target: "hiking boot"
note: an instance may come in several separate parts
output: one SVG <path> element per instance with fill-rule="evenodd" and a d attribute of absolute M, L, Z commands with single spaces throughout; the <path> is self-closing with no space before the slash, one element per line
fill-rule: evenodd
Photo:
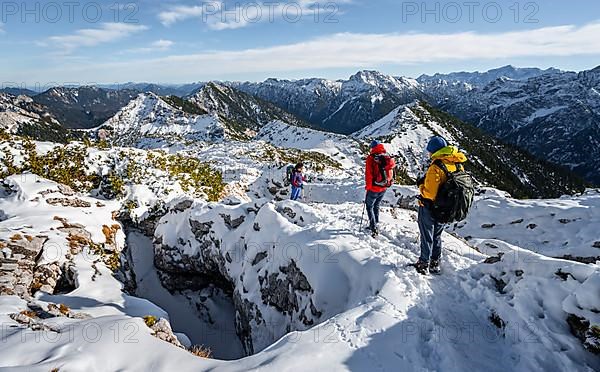
<path fill-rule="evenodd" d="M 429 267 L 429 272 L 433 274 L 440 274 L 441 272 L 440 261 L 439 259 L 437 260 L 432 260 Z"/>
<path fill-rule="evenodd" d="M 413 265 L 417 271 L 418 272 L 421 274 L 427 274 L 427 270 L 429 266 L 428 262 L 424 261 L 423 261 L 420 259 Z"/>
<path fill-rule="evenodd" d="M 371 237 L 376 238 L 379 234 L 379 229 L 376 227 L 372 229 Z"/>

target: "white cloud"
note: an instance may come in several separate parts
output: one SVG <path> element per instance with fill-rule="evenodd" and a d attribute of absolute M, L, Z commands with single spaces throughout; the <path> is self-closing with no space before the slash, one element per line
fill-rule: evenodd
<path fill-rule="evenodd" d="M 168 26 L 178 22 L 193 18 L 200 18 L 210 30 L 236 29 L 246 27 L 253 24 L 263 22 L 273 22 L 279 19 L 286 19 L 291 22 L 296 22 L 303 18 L 313 20 L 317 11 L 321 12 L 324 4 L 315 0 L 297 0 L 291 3 L 282 1 L 252 2 L 244 4 L 238 3 L 227 5 L 222 1 L 204 1 L 201 6 L 176 6 L 166 11 L 159 13 L 158 17 L 163 25 Z M 353 0 L 339 0 L 328 4 L 338 5 L 344 3 L 349 3 Z"/>
<path fill-rule="evenodd" d="M 169 49 L 174 43 L 173 41 L 169 40 L 160 39 L 152 43 L 152 47 L 163 50 Z"/>
<path fill-rule="evenodd" d="M 191 18 L 197 17 L 201 17 L 203 13 L 204 7 L 202 6 L 177 6 L 167 11 L 159 13 L 159 19 L 163 25 L 168 26 L 181 21 Z"/>
<path fill-rule="evenodd" d="M 74 34 L 68 35 L 53 36 L 48 38 L 46 42 L 41 43 L 42 45 L 59 47 L 68 53 L 80 47 L 91 47 L 100 44 L 116 41 L 127 37 L 131 35 L 148 29 L 147 26 L 122 23 L 105 23 L 100 25 L 100 28 L 92 29 L 83 29 L 77 30 Z"/>
<path fill-rule="evenodd" d="M 124 53 L 140 53 L 159 52 L 163 52 L 168 50 L 176 43 L 170 40 L 161 39 L 151 43 L 148 47 L 135 48 L 124 51 Z"/>
<path fill-rule="evenodd" d="M 565 56 L 600 55 L 600 22 L 577 27 L 573 25 L 518 31 L 485 34 L 470 32 L 447 34 L 414 33 L 394 34 L 358 34 L 352 33 L 336 34 L 293 44 L 233 51 L 213 51 L 199 54 L 175 55 L 159 58 L 83 66 L 73 65 L 64 75 L 74 75 L 78 69 L 83 80 L 91 70 L 101 74 L 93 77 L 97 81 L 133 80 L 190 81 L 201 79 L 218 79 L 235 74 L 239 75 L 257 73 L 274 76 L 286 71 L 291 72 L 341 68 L 360 69 L 394 65 L 398 66 L 432 62 L 447 62 L 463 60 L 488 60 L 530 57 L 536 58 Z M 54 73 L 60 75 L 60 70 Z"/>

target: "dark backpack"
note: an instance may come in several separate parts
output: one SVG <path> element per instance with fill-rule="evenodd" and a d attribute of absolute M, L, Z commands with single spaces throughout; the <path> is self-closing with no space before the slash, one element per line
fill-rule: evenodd
<path fill-rule="evenodd" d="M 393 185 L 394 179 L 394 172 L 396 165 L 394 158 L 385 153 L 381 154 L 373 155 L 374 164 L 373 181 L 373 185 L 387 188 Z"/>
<path fill-rule="evenodd" d="M 457 172 L 449 172 L 446 166 L 442 161 L 438 159 L 433 163 L 443 170 L 447 178 L 446 182 L 440 186 L 439 190 L 432 208 L 432 214 L 435 220 L 440 223 L 449 223 L 461 221 L 465 219 L 472 205 L 475 191 L 474 181 L 470 174 L 465 171 L 461 164 L 457 164 Z"/>
<path fill-rule="evenodd" d="M 290 185 L 293 181 L 293 178 L 295 170 L 295 166 L 293 165 L 288 165 L 286 169 L 286 174 L 285 183 L 286 185 Z"/>

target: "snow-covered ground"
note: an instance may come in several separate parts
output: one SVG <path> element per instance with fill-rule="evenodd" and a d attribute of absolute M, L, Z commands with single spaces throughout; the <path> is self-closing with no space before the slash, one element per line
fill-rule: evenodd
<path fill-rule="evenodd" d="M 13 296 L 0 296 L 0 320 L 3 326 L 0 365 L 14 370 L 45 371 L 55 368 L 62 370 L 198 371 L 295 370 L 319 369 L 364 371 L 439 370 L 543 371 L 552 370 L 594 371 L 600 369 L 600 359 L 584 348 L 581 341 L 571 334 L 567 320 L 570 314 L 600 325 L 598 286 L 600 271 L 597 265 L 553 259 L 495 239 L 495 250 L 481 253 L 458 238 L 444 233 L 443 275 L 437 277 L 421 276 L 407 265 L 418 258 L 418 233 L 415 211 L 385 207 L 382 214 L 381 238 L 373 239 L 365 232 L 359 230 L 361 207 L 353 193 L 346 199 L 334 193 L 321 193 L 318 201 L 303 203 L 262 199 L 234 207 L 198 201 L 164 215 L 155 234 L 155 250 L 166 245 L 201 262 L 230 254 L 222 267 L 240 296 L 259 308 L 263 323 L 250 322 L 256 354 L 234 361 L 201 358 L 152 336 L 142 316 L 170 319 L 175 331 L 191 333 L 178 336 L 180 342 L 188 345 L 197 326 L 186 299 L 160 288 L 160 282 L 148 256 L 148 241 L 136 232 L 129 235 L 132 258 L 140 298 L 122 293 L 122 283 L 112 275 L 105 262 L 92 254 L 86 245 L 72 257 L 57 255 L 71 261 L 75 290 L 61 294 L 38 293 L 26 300 Z M 95 244 L 107 244 L 101 225 L 112 219 L 113 203 L 79 195 L 59 196 L 56 184 L 29 176 L 9 178 L 14 192 L 2 194 L 0 207 L 5 214 L 0 223 L 0 237 L 10 248 L 11 236 L 18 232 L 32 236 L 45 234 L 64 245 L 70 232 L 61 220 L 53 220 L 54 214 L 85 226 Z M 580 197 L 544 202 L 571 214 L 598 199 L 594 192 Z M 263 283 L 289 279 L 296 292 L 267 292 Z M 50 197 L 87 200 L 93 207 L 78 207 L 47 204 Z M 465 228 L 488 221 L 478 215 L 488 199 L 482 199 Z M 67 305 L 66 316 L 51 316 L 50 303 Z M 296 301 L 297 307 L 285 315 L 276 308 Z M 120 231 L 115 237 L 117 249 L 122 249 L 125 237 Z M 235 349 L 236 336 L 229 334 L 229 351 Z M 206 242 L 212 242 L 201 257 L 195 256 Z M 508 203 L 516 203 L 497 195 L 490 199 Z M 500 259 L 490 260 L 500 252 L 505 253 Z M 314 321 L 314 326 L 303 323 L 301 319 Z M 41 308 L 36 316 L 26 312 Z M 218 337 L 228 333 L 219 328 Z M 539 226 L 551 221 L 537 220 Z M 276 276 L 265 281 L 272 272 Z M 208 230 L 201 227 L 210 222 Z"/>
<path fill-rule="evenodd" d="M 142 95 L 114 120 L 113 130 L 133 134 L 121 144 L 142 146 L 98 149 L 73 142 L 65 148 L 78 152 L 87 175 L 102 177 L 101 188 L 84 194 L 25 172 L 2 179 L 0 195 L 0 369 L 35 371 L 173 371 L 319 370 L 384 371 L 411 370 L 436 371 L 490 370 L 495 371 L 600 370 L 599 348 L 600 298 L 599 238 L 594 229 L 599 221 L 600 194 L 592 189 L 582 195 L 551 200 L 515 200 L 499 190 L 484 189 L 466 222 L 451 226 L 443 236 L 445 246 L 441 276 L 422 276 L 408 265 L 419 258 L 419 241 L 414 186 L 394 186 L 387 192 L 381 215 L 381 236 L 374 240 L 364 229 L 363 153 L 367 141 L 377 137 L 387 143 L 390 152 L 405 157 L 408 173 L 415 177 L 423 165 L 421 150 L 433 132 L 450 135 L 434 122 L 418 118 L 423 109 L 416 104 L 402 107 L 350 138 L 274 121 L 263 127 L 252 141 L 235 141 L 222 136 L 216 141 L 203 137 L 209 117 L 184 115 L 158 97 Z M 179 165 L 198 159 L 221 173 L 224 190 L 209 203 L 205 186 L 189 186 L 191 169 Z M 284 181 L 286 165 L 305 160 L 308 182 L 300 202 L 290 201 Z M 29 161 L 26 140 L 2 141 L 2 159 L 12 158 L 13 169 Z M 211 348 L 213 359 L 202 358 L 190 352 L 195 344 Z M 57 144 L 34 142 L 38 155 L 52 153 Z M 121 184 L 121 193 L 106 190 Z M 583 256 L 589 263 L 575 262 Z"/>
<path fill-rule="evenodd" d="M 589 190 L 580 197 L 565 197 L 553 200 L 518 200 L 507 197 L 504 193 L 489 189 L 476 202 L 467 220 L 455 226 L 452 230 L 464 237 L 501 240 L 528 250 L 552 257 L 562 257 L 566 256 L 595 258 L 600 257 L 600 236 L 598 229 L 600 223 L 598 211 L 600 207 L 600 193 L 596 190 Z"/>

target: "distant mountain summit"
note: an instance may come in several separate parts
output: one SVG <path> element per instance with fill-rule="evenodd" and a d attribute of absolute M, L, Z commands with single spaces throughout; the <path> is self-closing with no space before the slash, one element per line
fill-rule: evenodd
<path fill-rule="evenodd" d="M 526 150 L 540 158 L 567 166 L 590 181 L 600 185 L 600 175 L 597 171 L 600 158 L 600 67 L 578 73 L 553 71 L 521 80 L 500 78 L 482 87 L 478 87 L 458 93 L 456 89 L 441 89 L 429 87 L 424 88 L 432 103 L 444 110 L 482 129 L 488 133 Z M 452 83 L 445 81 L 446 86 Z"/>
<path fill-rule="evenodd" d="M 100 88 L 93 86 L 84 86 L 82 87 L 55 87 L 48 90 L 33 97 L 34 101 L 47 107 L 50 112 L 67 128 L 81 129 L 92 128 L 98 126 L 117 113 L 120 109 L 126 105 L 139 94 L 137 91 L 125 89 L 121 90 L 115 90 Z"/>
<path fill-rule="evenodd" d="M 0 93 L 0 130 L 8 133 L 28 136 L 37 139 L 59 142 L 65 142 L 69 136 L 69 131 L 63 127 L 57 119 L 42 105 L 35 103 L 32 98 L 24 95 L 16 96 L 4 93 Z"/>
<path fill-rule="evenodd" d="M 416 79 L 398 78 L 373 71 L 361 71 L 346 80 L 308 79 L 294 81 L 286 80 L 269 79 L 262 83 L 232 83 L 239 89 L 275 104 L 324 130 L 345 134 L 350 134 L 384 116 L 400 104 L 405 104 L 423 97 Z"/>
<path fill-rule="evenodd" d="M 0 89 L 0 93 L 4 93 L 9 94 L 14 96 L 18 96 L 22 95 L 32 97 L 38 94 L 39 93 L 32 90 L 24 88 L 12 87 L 5 87 L 7 88 Z"/>
<path fill-rule="evenodd" d="M 437 73 L 432 76 L 426 75 L 422 75 L 417 79 L 419 83 L 428 86 L 439 82 L 456 83 L 464 83 L 474 87 L 482 87 L 496 80 L 503 78 L 514 80 L 524 80 L 542 75 L 560 73 L 561 70 L 551 68 L 544 70 L 537 68 L 517 68 L 511 65 L 506 66 L 484 72 L 458 72 L 446 74 L 441 74 Z"/>

